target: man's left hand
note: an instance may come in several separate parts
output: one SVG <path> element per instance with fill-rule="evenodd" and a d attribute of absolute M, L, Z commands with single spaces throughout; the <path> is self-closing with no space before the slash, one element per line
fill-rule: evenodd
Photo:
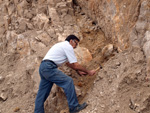
<path fill-rule="evenodd" d="M 81 76 L 84 76 L 88 74 L 82 71 L 79 71 L 78 69 L 77 73 Z"/>

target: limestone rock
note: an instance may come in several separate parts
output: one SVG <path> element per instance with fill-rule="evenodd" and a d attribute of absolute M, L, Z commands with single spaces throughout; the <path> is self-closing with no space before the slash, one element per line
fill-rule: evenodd
<path fill-rule="evenodd" d="M 24 13 L 24 8 L 25 8 L 27 4 L 28 3 L 24 0 L 18 4 L 17 5 L 17 11 L 18 15 L 22 17 Z"/>
<path fill-rule="evenodd" d="M 11 15 L 13 12 L 14 14 L 15 8 L 14 4 L 10 3 L 7 7 L 8 11 L 8 15 Z"/>
<path fill-rule="evenodd" d="M 77 47 L 75 51 L 75 53 L 77 57 L 79 63 L 84 64 L 85 64 L 91 61 L 92 60 L 92 56 L 88 49 L 83 47 Z"/>
<path fill-rule="evenodd" d="M 16 44 L 16 39 L 18 35 L 13 31 L 7 31 L 6 36 L 7 41 L 8 39 L 8 46 L 7 51 L 8 53 L 12 53 L 16 52 L 17 45 Z"/>
<path fill-rule="evenodd" d="M 145 54 L 148 58 L 150 55 L 150 51 L 149 53 L 150 45 L 150 41 L 148 41 L 144 44 L 143 49 Z"/>
<path fill-rule="evenodd" d="M 17 5 L 19 2 L 19 0 L 14 0 L 14 4 Z"/>
<path fill-rule="evenodd" d="M 69 14 L 64 17 L 65 24 L 71 25 L 70 24 L 72 25 L 73 21 L 72 15 L 69 15 Z"/>
<path fill-rule="evenodd" d="M 56 4 L 61 2 L 61 0 L 54 0 L 52 1 Z"/>
<path fill-rule="evenodd" d="M 146 41 L 150 41 L 150 31 L 146 31 L 144 39 Z"/>
<path fill-rule="evenodd" d="M 35 29 L 34 28 L 33 24 L 29 23 L 26 23 L 27 29 L 31 30 Z"/>
<path fill-rule="evenodd" d="M 22 56 L 31 54 L 30 53 L 30 47 L 28 39 L 23 36 L 25 35 L 20 34 L 19 36 L 18 34 L 17 41 L 17 52 Z"/>
<path fill-rule="evenodd" d="M 54 25 L 58 25 L 60 21 L 59 17 L 55 8 L 48 7 L 49 15 L 49 16 L 51 19 L 51 20 Z"/>
<path fill-rule="evenodd" d="M 14 108 L 15 108 L 19 105 L 20 110 L 17 112 L 30 113 L 34 110 L 34 103 L 40 80 L 39 72 L 38 71 L 40 63 L 42 59 L 48 50 L 55 42 L 62 41 L 70 34 L 74 34 L 82 40 L 80 44 L 84 47 L 80 47 L 75 50 L 79 63 L 89 66 L 89 68 L 95 68 L 97 63 L 101 62 L 101 52 L 106 58 L 113 53 L 115 49 L 114 47 L 118 48 L 123 52 L 117 53 L 106 62 L 104 60 L 104 66 L 97 77 L 94 84 L 92 85 L 95 76 L 90 76 L 82 77 L 82 81 L 78 81 L 78 76 L 73 76 L 73 78 L 78 87 L 76 88 L 77 94 L 81 100 L 83 96 L 87 94 L 88 88 L 92 87 L 86 98 L 90 105 L 82 112 L 108 113 L 123 112 L 131 113 L 136 112 L 149 113 L 149 99 L 149 83 L 145 83 L 145 76 L 150 74 L 150 68 L 149 38 L 150 24 L 149 26 L 150 5 L 149 0 L 73 0 L 0 0 L 0 51 L 0 75 L 0 96 L 0 112 L 8 113 L 12 113 Z M 58 113 L 61 110 L 68 107 L 66 98 L 63 92 L 59 88 L 54 85 L 45 107 L 46 108 L 45 112 L 49 113 L 54 112 Z M 131 46 L 137 47 L 133 52 L 133 48 L 129 53 L 123 50 Z M 69 75 L 73 75 L 74 71 L 64 68 L 65 72 Z M 139 93 L 143 90 L 143 94 Z M 15 102 L 11 100 L 15 98 Z M 135 97 L 134 99 L 131 95 Z"/>
<path fill-rule="evenodd" d="M 34 17 L 35 13 L 34 15 L 35 12 L 31 10 L 32 11 L 28 11 L 27 8 L 24 12 L 25 19 L 26 18 L 30 20 Z"/>
<path fill-rule="evenodd" d="M 0 77 L 0 85 L 5 79 L 5 78 L 1 76 Z"/>
<path fill-rule="evenodd" d="M 38 0 L 38 4 L 40 4 L 40 5 L 46 1 L 47 0 Z"/>
<path fill-rule="evenodd" d="M 147 56 L 146 62 L 147 60 L 147 65 L 146 69 L 147 73 L 147 77 L 150 78 L 150 55 L 148 58 Z"/>
<path fill-rule="evenodd" d="M 111 44 L 106 45 L 102 50 L 102 53 L 104 57 L 107 57 L 111 55 L 113 51 L 113 45 Z"/>
<path fill-rule="evenodd" d="M 20 18 L 19 22 L 19 26 L 17 31 L 19 32 L 17 33 L 22 33 L 26 31 L 27 27 L 27 22 L 24 18 Z"/>
<path fill-rule="evenodd" d="M 137 18 L 139 13 L 138 11 L 140 7 L 140 1 L 136 0 L 133 2 L 124 0 L 121 2 L 112 0 L 110 1 L 98 1 L 90 0 L 86 1 L 78 0 L 76 2 L 82 9 L 85 14 L 90 15 L 90 17 L 97 21 L 103 32 L 105 32 L 105 36 L 108 37 L 112 37 L 112 39 L 116 39 L 117 38 L 118 43 L 121 49 L 126 48 L 127 45 L 128 47 L 128 43 L 127 41 L 129 37 L 128 35 L 130 31 L 133 28 L 131 27 L 137 20 Z M 110 27 L 110 26 L 114 26 L 115 27 Z M 125 29 L 127 30 L 122 30 Z"/>
<path fill-rule="evenodd" d="M 3 17 L 4 18 L 5 30 L 8 30 L 9 26 L 9 25 L 11 22 L 11 20 L 9 16 L 8 15 Z"/>
<path fill-rule="evenodd" d="M 130 104 L 129 103 L 130 108 L 134 110 L 135 111 L 140 112 L 147 111 L 147 106 L 148 108 L 149 101 L 148 101 L 150 97 L 148 96 L 150 95 L 145 95 L 145 98 L 141 98 L 139 94 L 139 97 L 138 98 L 136 97 L 131 97 Z M 140 92 L 139 93 L 140 95 Z"/>
<path fill-rule="evenodd" d="M 34 91 L 32 91 L 36 94 L 38 91 L 38 89 L 40 81 L 40 76 L 38 71 L 39 69 L 40 68 L 36 68 L 32 76 L 31 77 L 32 79 L 35 83 L 34 87 Z"/>
<path fill-rule="evenodd" d="M 66 8 L 66 2 L 58 2 L 55 7 L 58 8 Z"/>
<path fill-rule="evenodd" d="M 82 96 L 82 94 L 81 89 L 77 86 L 75 86 L 76 93 L 78 97 L 81 96 Z"/>
<path fill-rule="evenodd" d="M 4 101 L 8 100 L 6 99 L 8 98 L 6 93 L 1 93 L 0 96 L 0 100 Z"/>
<path fill-rule="evenodd" d="M 54 7 L 55 5 L 54 1 L 56 0 L 47 0 L 47 4 L 48 3 L 50 7 Z"/>
<path fill-rule="evenodd" d="M 50 41 L 50 37 L 48 33 L 47 32 L 43 32 L 37 36 L 36 39 L 40 42 L 41 42 L 46 45 L 48 46 Z"/>
<path fill-rule="evenodd" d="M 42 29 L 46 28 L 49 21 L 48 17 L 44 14 L 37 14 L 36 17 L 33 18 L 33 22 L 35 27 L 39 28 L 37 29 Z"/>
<path fill-rule="evenodd" d="M 47 34 L 48 32 L 50 36 L 52 38 L 57 38 L 56 33 L 54 28 L 51 28 L 47 30 Z"/>

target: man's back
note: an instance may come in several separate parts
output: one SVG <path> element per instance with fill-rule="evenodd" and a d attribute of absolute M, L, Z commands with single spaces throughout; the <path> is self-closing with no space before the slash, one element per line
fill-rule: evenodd
<path fill-rule="evenodd" d="M 63 41 L 65 42 L 60 42 L 51 47 L 50 49 L 45 56 L 43 60 L 48 59 L 48 60 L 52 60 L 54 62 L 59 66 L 66 62 L 72 63 L 77 62 L 77 60 L 75 56 L 73 48 L 69 43 L 68 41 Z"/>

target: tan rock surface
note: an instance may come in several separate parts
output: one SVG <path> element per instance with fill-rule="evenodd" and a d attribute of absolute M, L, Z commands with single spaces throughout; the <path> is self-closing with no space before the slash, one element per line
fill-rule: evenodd
<path fill-rule="evenodd" d="M 81 113 L 150 113 L 150 92 L 150 86 L 149 81 L 146 80 L 146 76 L 150 76 L 150 55 L 149 51 L 150 47 L 149 41 L 150 37 L 150 0 L 67 0 L 0 0 L 0 69 L 0 113 L 11 113 L 15 112 L 22 113 L 33 113 L 34 109 L 34 103 L 40 79 L 38 72 L 39 65 L 42 59 L 50 47 L 57 42 L 62 41 L 70 34 L 74 34 L 78 36 L 81 41 L 78 48 L 75 50 L 78 58 L 79 62 L 89 69 L 96 69 L 101 64 L 103 68 L 97 72 L 95 76 L 91 76 L 81 77 L 74 71 L 65 66 L 59 68 L 72 77 L 76 86 L 79 102 L 87 101 L 89 105 L 85 110 L 81 111 Z M 49 97 L 45 103 L 45 109 L 46 113 L 63 113 L 68 112 L 67 101 L 62 89 L 56 86 L 54 86 Z"/>

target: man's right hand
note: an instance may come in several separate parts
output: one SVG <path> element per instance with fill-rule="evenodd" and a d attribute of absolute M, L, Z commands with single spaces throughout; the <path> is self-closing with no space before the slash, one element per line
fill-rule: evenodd
<path fill-rule="evenodd" d="M 75 70 L 81 70 L 77 72 L 81 72 L 78 74 L 83 75 L 87 75 L 84 73 L 86 73 L 91 76 L 93 76 L 96 72 L 96 70 L 92 70 L 88 71 L 87 69 L 83 67 L 78 63 L 76 62 L 77 63 L 73 63 L 69 64 L 71 63 L 66 63 L 67 65 L 68 66 Z"/>
<path fill-rule="evenodd" d="M 91 76 L 93 76 L 96 72 L 96 70 L 91 70 L 87 73 Z"/>

